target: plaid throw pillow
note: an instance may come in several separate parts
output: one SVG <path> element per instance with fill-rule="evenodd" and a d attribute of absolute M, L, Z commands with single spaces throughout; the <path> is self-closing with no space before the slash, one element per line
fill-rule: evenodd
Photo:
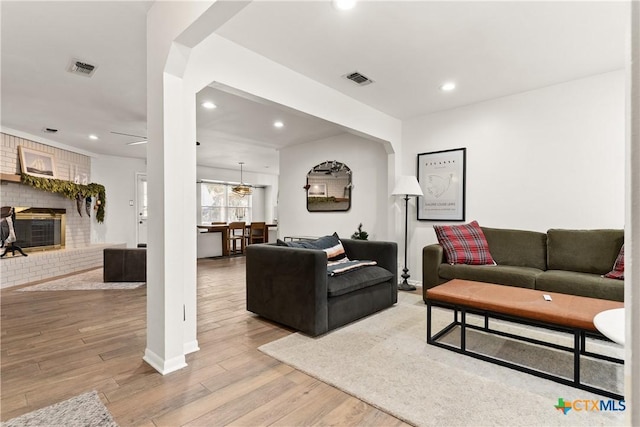
<path fill-rule="evenodd" d="M 623 244 L 614 264 L 612 271 L 603 276 L 608 278 L 624 280 L 624 244 Z"/>
<path fill-rule="evenodd" d="M 434 226 L 438 241 L 443 248 L 448 263 L 454 264 L 487 265 L 496 265 L 490 253 L 487 241 L 482 230 L 476 220 L 468 224 L 448 226 Z"/>

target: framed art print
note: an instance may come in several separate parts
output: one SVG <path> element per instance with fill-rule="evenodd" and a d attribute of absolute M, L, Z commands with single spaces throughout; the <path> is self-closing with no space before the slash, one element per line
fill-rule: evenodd
<path fill-rule="evenodd" d="M 308 196 L 311 197 L 327 197 L 327 187 L 325 183 L 313 183 L 315 184 L 311 185 L 308 191 Z"/>
<path fill-rule="evenodd" d="M 428 221 L 465 221 L 466 148 L 455 149 L 417 154 L 417 177 L 424 196 L 418 197 L 417 202 L 417 219 Z"/>
<path fill-rule="evenodd" d="M 25 146 L 19 146 L 19 154 L 21 170 L 23 173 L 38 177 L 51 178 L 56 178 L 55 158 L 53 154 L 43 152 L 24 147 Z"/>

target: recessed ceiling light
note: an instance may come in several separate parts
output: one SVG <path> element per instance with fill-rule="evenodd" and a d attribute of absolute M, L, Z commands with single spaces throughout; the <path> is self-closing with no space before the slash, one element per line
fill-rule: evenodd
<path fill-rule="evenodd" d="M 206 101 L 201 104 L 204 108 L 210 109 L 214 109 L 218 107 L 213 103 L 214 102 L 209 101 Z"/>
<path fill-rule="evenodd" d="M 354 8 L 356 4 L 356 0 L 333 0 L 332 3 L 334 7 L 335 8 L 339 10 L 349 10 Z"/>
<path fill-rule="evenodd" d="M 284 127 L 284 123 L 281 121 L 275 121 L 273 125 L 273 126 L 277 128 L 281 128 Z"/>
<path fill-rule="evenodd" d="M 97 136 L 93 134 L 92 134 L 88 136 L 90 137 L 89 138 L 93 140 L 97 140 L 99 139 L 98 136 Z"/>
<path fill-rule="evenodd" d="M 451 91 L 455 89 L 456 88 L 456 84 L 453 82 L 447 82 L 440 86 L 440 90 L 445 91 Z"/>

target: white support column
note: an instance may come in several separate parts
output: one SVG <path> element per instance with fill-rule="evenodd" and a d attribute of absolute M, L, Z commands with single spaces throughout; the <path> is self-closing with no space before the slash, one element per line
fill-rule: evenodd
<path fill-rule="evenodd" d="M 631 8 L 627 70 L 626 145 L 626 191 L 625 246 L 625 311 L 626 315 L 625 350 L 625 391 L 626 411 L 625 424 L 629 426 L 640 426 L 640 420 L 640 1 L 631 1 Z"/>
<path fill-rule="evenodd" d="M 199 350 L 197 336 L 197 215 L 196 154 L 196 98 L 194 93 L 183 88 L 182 116 L 183 122 L 182 138 L 180 141 L 182 157 L 181 164 L 191 165 L 180 173 L 181 177 L 183 201 L 182 219 L 184 227 L 182 241 L 185 246 L 180 249 L 185 269 L 183 276 L 185 315 L 183 333 L 184 353 L 188 354 Z"/>
<path fill-rule="evenodd" d="M 190 49 L 173 41 L 182 34 L 210 7 L 212 2 L 159 2 L 153 6 L 148 15 L 147 30 L 147 112 L 148 132 L 147 159 L 149 205 L 147 263 L 147 345 L 143 359 L 163 375 L 186 366 L 185 354 L 198 350 L 196 316 L 197 289 L 196 276 L 196 203 L 195 94 L 189 93 L 182 78 L 188 59 Z"/>
<path fill-rule="evenodd" d="M 166 374 L 186 366 L 184 354 L 184 321 L 186 312 L 184 287 L 189 278 L 186 273 L 183 252 L 186 248 L 184 223 L 189 217 L 184 203 L 183 190 L 183 175 L 179 171 L 195 167 L 186 163 L 186 158 L 181 152 L 181 130 L 182 86 L 180 78 L 162 72 L 163 81 L 161 95 L 164 107 L 159 118 L 148 114 L 148 124 L 155 129 L 157 123 L 162 123 L 165 129 L 161 138 L 150 134 L 148 151 L 149 203 L 149 221 L 148 256 L 149 262 L 147 299 L 148 337 L 144 360 L 161 373 Z"/>

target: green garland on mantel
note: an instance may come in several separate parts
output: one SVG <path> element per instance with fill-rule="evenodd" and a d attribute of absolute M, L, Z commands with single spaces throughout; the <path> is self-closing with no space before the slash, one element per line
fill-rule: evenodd
<path fill-rule="evenodd" d="M 102 184 L 91 183 L 87 185 L 77 184 L 70 181 L 48 178 L 37 177 L 22 173 L 21 176 L 21 182 L 35 188 L 49 192 L 60 194 L 72 200 L 76 200 L 80 198 L 84 200 L 88 197 L 96 197 L 96 204 L 97 208 L 96 217 L 97 222 L 101 223 L 104 221 L 106 200 L 106 193 L 105 188 Z"/>

